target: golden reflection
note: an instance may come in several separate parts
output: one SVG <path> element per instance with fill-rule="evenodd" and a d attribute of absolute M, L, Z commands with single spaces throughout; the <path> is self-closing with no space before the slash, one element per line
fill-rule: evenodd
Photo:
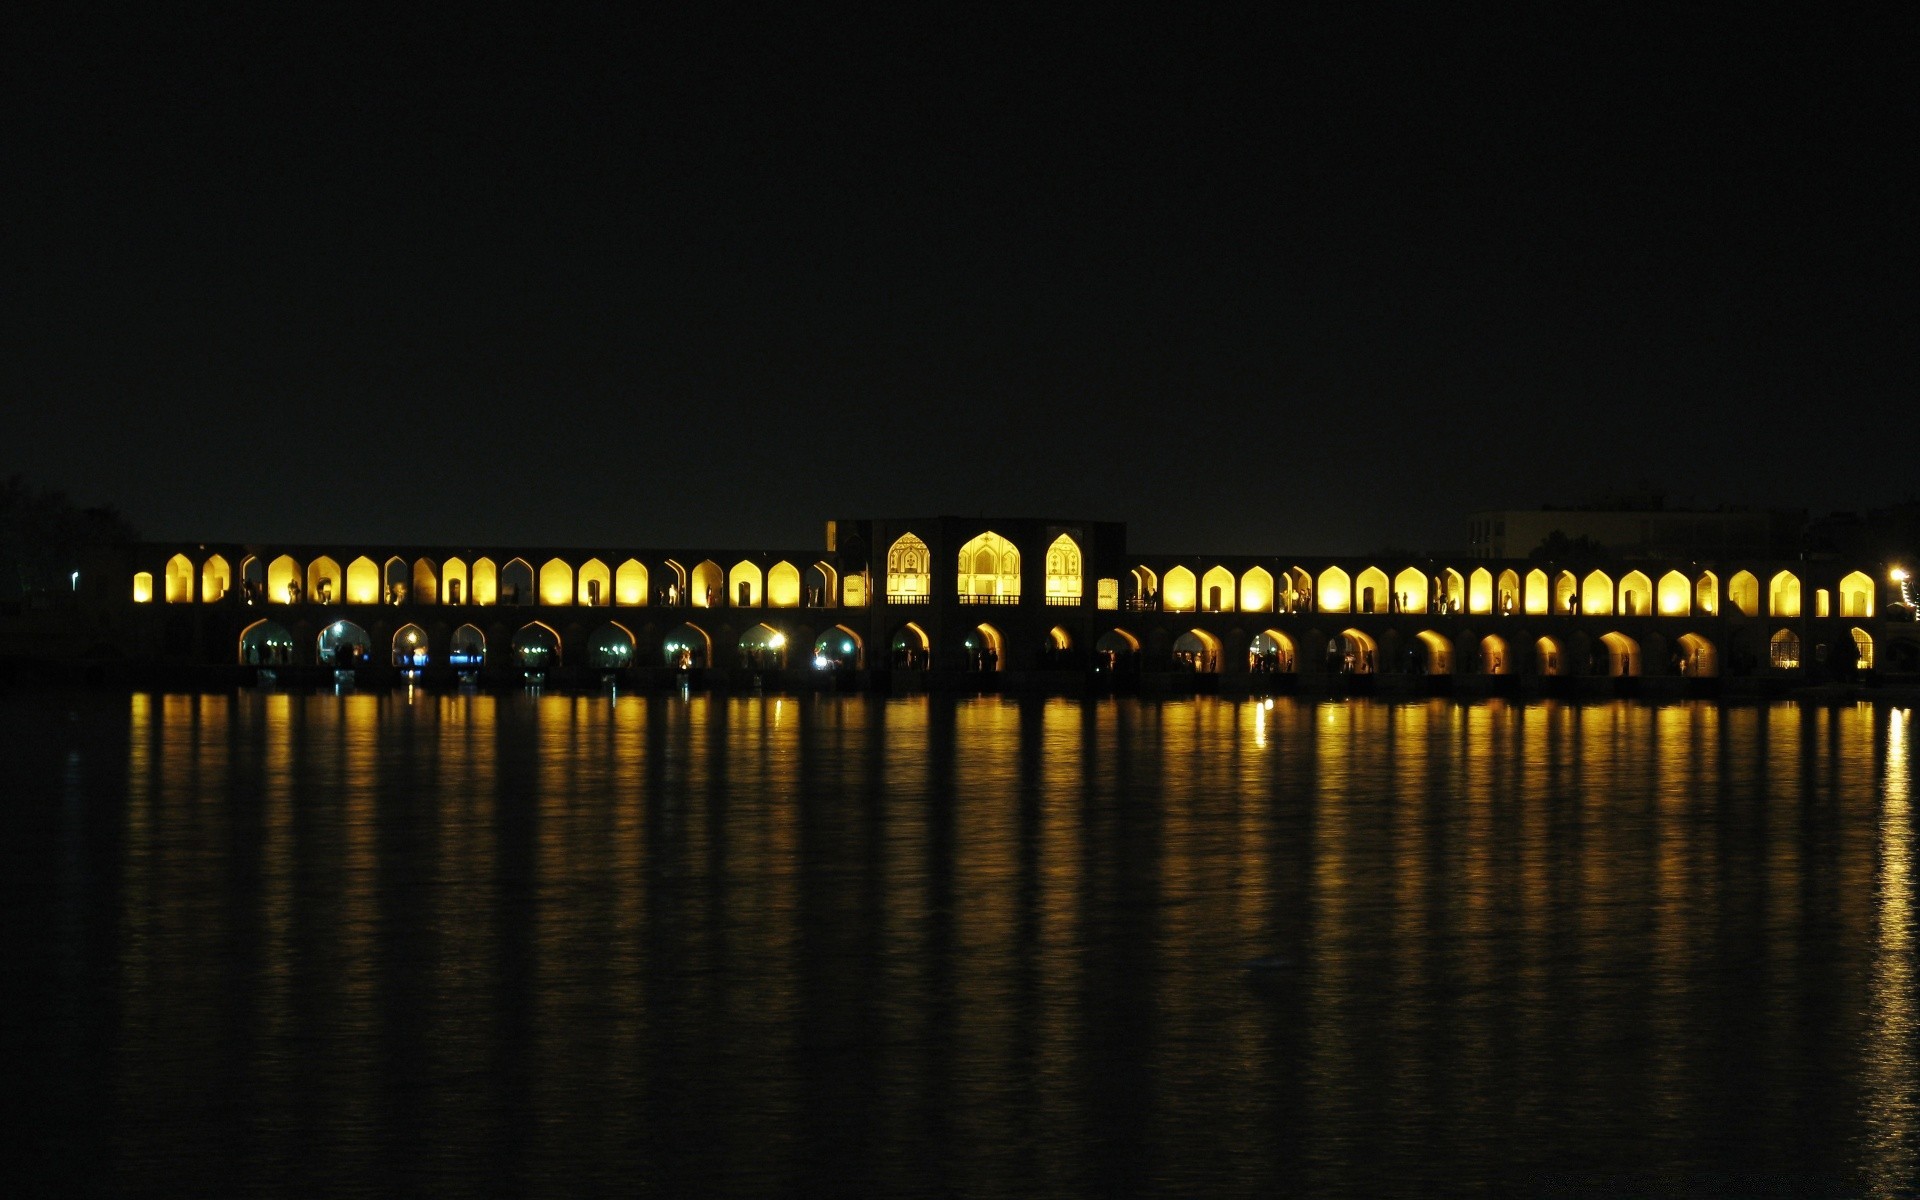
<path fill-rule="evenodd" d="M 1914 1151 L 1920 1115 L 1916 1113 L 1914 1070 L 1920 1032 L 1916 1027 L 1914 963 L 1911 786 L 1911 709 L 1893 708 L 1887 714 L 1878 839 L 1879 877 L 1876 883 L 1875 935 L 1870 987 L 1870 1015 L 1866 1062 L 1866 1120 L 1872 1158 L 1869 1169 L 1877 1196 L 1899 1194 L 1914 1184 Z"/>

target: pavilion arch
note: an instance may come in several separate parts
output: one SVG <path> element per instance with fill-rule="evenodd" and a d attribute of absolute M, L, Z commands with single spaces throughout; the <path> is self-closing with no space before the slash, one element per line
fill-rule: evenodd
<path fill-rule="evenodd" d="M 1178 565 L 1166 571 L 1163 577 L 1160 604 L 1161 611 L 1194 611 L 1197 606 L 1197 579 L 1193 572 L 1184 566 Z"/>
<path fill-rule="evenodd" d="M 1681 636 L 1676 643 L 1676 653 L 1680 675 L 1696 678 L 1711 678 L 1719 675 L 1719 657 L 1714 643 L 1704 636 L 1689 632 Z"/>
<path fill-rule="evenodd" d="M 1522 611 L 1529 615 L 1544 615 L 1551 610 L 1551 590 L 1546 572 L 1536 567 L 1528 571 L 1525 577 L 1523 587 Z"/>
<path fill-rule="evenodd" d="M 237 639 L 238 661 L 243 664 L 258 665 L 272 665 L 292 663 L 295 644 L 292 634 L 283 626 L 273 620 L 259 620 L 244 628 Z"/>
<path fill-rule="evenodd" d="M 747 608 L 761 607 L 764 586 L 763 575 L 758 565 L 749 560 L 741 560 L 731 568 L 728 578 L 728 603 L 736 607 Z"/>
<path fill-rule="evenodd" d="M 151 572 L 142 571 L 134 573 L 133 580 L 133 602 L 137 604 L 146 604 L 152 602 L 154 593 L 154 578 Z"/>
<path fill-rule="evenodd" d="M 1062 532 L 1049 547 L 1045 562 L 1045 600 L 1050 605 L 1078 606 L 1081 602 L 1084 590 L 1084 568 L 1082 550 L 1072 537 Z"/>
<path fill-rule="evenodd" d="M 1554 576 L 1552 595 L 1552 613 L 1562 615 L 1574 614 L 1579 606 L 1579 587 L 1576 578 L 1570 570 L 1562 570 Z"/>
<path fill-rule="evenodd" d="M 1420 656 L 1417 673 L 1432 675 L 1451 675 L 1455 667 L 1454 647 L 1449 639 L 1433 630 L 1422 630 L 1416 635 L 1417 652 Z"/>
<path fill-rule="evenodd" d="M 414 601 L 421 604 L 436 604 L 440 602 L 438 573 L 437 566 L 432 558 L 422 557 L 414 562 L 411 572 L 411 594 Z"/>
<path fill-rule="evenodd" d="M 1801 666 L 1802 654 L 1801 641 L 1797 633 L 1791 629 L 1781 628 L 1772 635 L 1769 645 L 1769 666 L 1775 669 L 1797 669 Z"/>
<path fill-rule="evenodd" d="M 371 641 L 365 629 L 353 621 L 337 620 L 324 626 L 316 638 L 316 661 L 323 666 L 346 667 L 366 663 L 370 658 Z"/>
<path fill-rule="evenodd" d="M 838 573 L 834 565 L 818 560 L 808 568 L 803 578 L 803 602 L 810 607 L 834 607 L 839 592 Z"/>
<path fill-rule="evenodd" d="M 1690 616 L 1690 597 L 1693 589 L 1686 576 L 1677 570 L 1668 572 L 1660 578 L 1656 590 L 1656 611 L 1663 616 Z"/>
<path fill-rule="evenodd" d="M 458 669 L 476 669 L 484 666 L 486 660 L 487 640 L 483 631 L 476 625 L 469 623 L 460 626 L 454 630 L 449 643 L 449 663 Z"/>
<path fill-rule="evenodd" d="M 309 601 L 324 604 L 336 602 L 343 596 L 341 568 L 333 558 L 324 555 L 308 563 L 305 593 Z"/>
<path fill-rule="evenodd" d="M 779 561 L 767 572 L 765 602 L 768 607 L 781 608 L 799 607 L 801 600 L 801 574 L 797 567 L 787 561 Z"/>
<path fill-rule="evenodd" d="M 417 624 L 409 623 L 403 625 L 394 632 L 390 645 L 390 661 L 392 666 L 404 669 L 417 669 L 425 667 L 429 660 L 428 636 L 426 630 Z"/>
<path fill-rule="evenodd" d="M 648 602 L 648 572 L 645 565 L 630 557 L 619 565 L 614 577 L 614 599 L 616 604 L 626 607 L 645 607 Z"/>
<path fill-rule="evenodd" d="M 1371 636 L 1357 629 L 1348 628 L 1329 642 L 1329 667 L 1335 672 L 1351 674 L 1372 674 L 1377 672 L 1379 665 L 1379 645 Z"/>
<path fill-rule="evenodd" d="M 910 621 L 905 623 L 895 630 L 889 642 L 893 666 L 898 669 L 923 670 L 931 666 L 931 643 L 925 631 L 919 624 Z"/>
<path fill-rule="evenodd" d="M 1854 626 L 1850 632 L 1856 655 L 1854 665 L 1856 669 L 1870 671 L 1874 669 L 1875 663 L 1873 638 L 1866 630 Z"/>
<path fill-rule="evenodd" d="M 1553 637 L 1541 636 L 1534 642 L 1534 663 L 1535 673 L 1545 676 L 1557 676 L 1563 674 L 1566 668 L 1564 655 L 1558 642 Z"/>
<path fill-rule="evenodd" d="M 887 556 L 886 599 L 889 604 L 912 604 L 929 602 L 931 595 L 931 554 L 925 542 L 913 533 L 907 532 L 898 537 L 889 548 Z"/>
<path fill-rule="evenodd" d="M 981 533 L 964 544 L 958 552 L 956 590 L 958 596 L 978 599 L 991 598 L 1014 603 L 1021 594 L 1021 558 L 1019 550 L 1006 538 L 990 530 Z"/>
<path fill-rule="evenodd" d="M 1379 567 L 1369 566 L 1360 572 L 1354 582 L 1353 611 L 1366 613 L 1385 612 L 1390 610 L 1392 603 L 1388 594 L 1390 585 L 1387 575 Z"/>
<path fill-rule="evenodd" d="M 192 562 L 183 554 L 176 554 L 167 561 L 164 573 L 164 598 L 167 603 L 191 603 L 194 598 L 194 568 Z"/>
<path fill-rule="evenodd" d="M 387 604 L 398 604 L 406 601 L 410 592 L 411 570 L 405 559 L 398 556 L 390 556 L 383 565 L 382 570 L 384 584 L 383 599 Z"/>
<path fill-rule="evenodd" d="M 1272 575 L 1263 568 L 1255 565 L 1242 574 L 1239 581 L 1239 609 L 1246 612 L 1272 612 L 1274 608 L 1274 583 Z"/>
<path fill-rule="evenodd" d="M 1757 578 L 1750 572 L 1743 570 L 1734 574 L 1730 579 L 1727 590 L 1727 599 L 1742 615 L 1750 617 L 1758 615 L 1759 609 L 1759 590 Z"/>
<path fill-rule="evenodd" d="M 1783 617 L 1793 618 L 1801 616 L 1801 580 L 1790 571 L 1782 570 L 1774 575 L 1768 584 L 1768 616 Z"/>
<path fill-rule="evenodd" d="M 693 568 L 689 583 L 688 594 L 693 607 L 708 608 L 720 607 L 726 600 L 724 571 L 711 560 L 704 560 Z"/>
<path fill-rule="evenodd" d="M 1489 634 L 1480 639 L 1478 648 L 1480 669 L 1482 673 L 1493 675 L 1513 674 L 1513 660 L 1506 640 L 1498 635 Z"/>
<path fill-rule="evenodd" d="M 857 668 L 863 665 L 864 651 L 863 641 L 857 632 L 842 623 L 822 631 L 816 638 L 813 649 L 815 667 L 844 667 Z"/>
<path fill-rule="evenodd" d="M 267 600 L 272 603 L 298 603 L 304 589 L 302 565 L 288 555 L 281 555 L 272 560 L 267 569 Z"/>
<path fill-rule="evenodd" d="M 1159 581 L 1157 573 L 1143 565 L 1133 567 L 1130 573 L 1133 585 L 1135 598 L 1143 606 L 1148 606 L 1150 601 L 1157 602 L 1159 590 Z"/>
<path fill-rule="evenodd" d="M 1394 578 L 1395 606 L 1399 612 L 1422 614 L 1428 613 L 1429 595 L 1429 580 L 1425 572 L 1410 566 L 1401 570 Z"/>
<path fill-rule="evenodd" d="M 1493 612 L 1493 582 L 1491 573 L 1483 567 L 1473 569 L 1468 578 L 1466 612 L 1477 615 L 1485 615 Z"/>
<path fill-rule="evenodd" d="M 1607 656 L 1607 666 L 1604 673 L 1613 676 L 1639 676 L 1642 672 L 1641 646 L 1632 638 L 1615 630 L 1602 635 L 1601 640 Z"/>
<path fill-rule="evenodd" d="M 702 627 L 689 622 L 679 625 L 667 632 L 662 643 L 662 652 L 666 665 L 681 670 L 704 668 L 712 663 L 712 639 Z"/>
<path fill-rule="evenodd" d="M 500 603 L 509 606 L 528 606 L 536 603 L 535 586 L 535 573 L 531 564 L 523 558 L 516 557 L 508 562 L 501 568 L 499 581 Z"/>
<path fill-rule="evenodd" d="M 1212 612 L 1235 611 L 1235 580 L 1233 574 L 1223 566 L 1217 565 L 1209 570 L 1201 577 L 1199 594 L 1202 609 Z"/>
<path fill-rule="evenodd" d="M 1316 602 L 1318 611 L 1329 613 L 1348 613 L 1351 607 L 1351 587 L 1349 575 L 1338 566 L 1329 566 L 1320 573 L 1316 585 L 1317 591 Z"/>
<path fill-rule="evenodd" d="M 636 641 L 630 629 L 618 622 L 609 621 L 598 626 L 587 638 L 585 644 L 586 665 L 591 668 L 606 670 L 623 669 L 632 665 L 635 657 Z"/>
<path fill-rule="evenodd" d="M 1719 603 L 1719 588 L 1717 576 L 1711 571 L 1703 571 L 1694 584 L 1693 592 L 1695 608 L 1701 615 L 1712 616 L 1716 614 Z"/>
<path fill-rule="evenodd" d="M 214 603 L 223 599 L 232 587 L 232 573 L 227 560 L 222 555 L 214 554 L 203 563 L 200 572 L 200 597 L 204 603 Z"/>
<path fill-rule="evenodd" d="M 381 584 L 380 568 L 367 556 L 358 556 L 351 560 L 346 569 L 344 591 L 335 592 L 346 603 L 356 605 L 371 605 L 380 602 Z"/>
<path fill-rule="evenodd" d="M 1222 644 L 1220 638 L 1205 630 L 1196 628 L 1185 631 L 1172 642 L 1173 669 L 1197 673 L 1218 673 L 1222 666 Z"/>
<path fill-rule="evenodd" d="M 1874 602 L 1875 586 L 1873 580 L 1864 573 L 1856 571 L 1848 574 L 1839 581 L 1840 605 L 1840 617 L 1871 618 L 1874 614 Z"/>
<path fill-rule="evenodd" d="M 1652 584 L 1646 574 L 1636 569 L 1623 576 L 1619 585 L 1619 601 L 1617 611 L 1624 616 L 1646 616 L 1653 612 L 1652 596 L 1653 590 Z"/>
<path fill-rule="evenodd" d="M 1248 665 L 1251 672 L 1259 674 L 1289 674 L 1298 672 L 1298 646 L 1291 637 L 1282 631 L 1274 629 L 1263 629 L 1250 640 L 1248 650 Z"/>
<path fill-rule="evenodd" d="M 559 666 L 562 661 L 562 644 L 559 634 L 545 623 L 536 620 L 525 625 L 515 633 L 511 645 L 517 663 L 524 671 L 542 671 Z"/>
<path fill-rule="evenodd" d="M 573 603 L 573 583 L 574 573 L 571 564 L 556 556 L 543 564 L 539 570 L 538 591 L 540 604 L 551 606 L 565 606 Z"/>
<path fill-rule="evenodd" d="M 489 557 L 480 557 L 472 564 L 470 604 L 484 606 L 493 606 L 499 604 L 500 586 L 500 571 Z"/>
<path fill-rule="evenodd" d="M 576 603 L 585 606 L 608 606 L 613 597 L 613 583 L 610 570 L 602 560 L 595 557 L 589 559 L 579 569 L 575 591 Z"/>
<path fill-rule="evenodd" d="M 1614 610 L 1613 602 L 1614 596 L 1613 581 L 1605 572 L 1595 569 L 1587 574 L 1581 582 L 1580 599 L 1580 612 L 1585 615 L 1610 615 Z"/>

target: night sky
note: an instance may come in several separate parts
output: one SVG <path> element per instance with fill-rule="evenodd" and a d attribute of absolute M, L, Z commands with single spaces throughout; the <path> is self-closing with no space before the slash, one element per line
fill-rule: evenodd
<path fill-rule="evenodd" d="M 1461 545 L 1467 512 L 1657 490 L 1670 502 L 1861 509 L 1916 496 L 1913 18 L 1871 27 L 1843 8 L 1685 16 L 1643 6 L 1538 6 L 1481 21 L 1453 6 L 1286 20 L 1100 6 L 1009 18 L 973 5 L 824 18 L 800 5 L 693 20 L 647 5 L 625 24 L 557 17 L 540 5 L 477 4 L 430 21 L 320 4 L 134 13 L 129 5 L 8 18 L 6 304 L 0 370 L 8 418 L 0 471 L 120 509 L 150 538 L 813 547 L 827 518 L 930 513 L 1052 514 L 1128 521 L 1136 548 L 1310 553 Z"/>

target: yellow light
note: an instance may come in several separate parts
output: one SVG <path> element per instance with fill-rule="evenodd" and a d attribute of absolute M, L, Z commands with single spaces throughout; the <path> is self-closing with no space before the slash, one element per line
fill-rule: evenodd
<path fill-rule="evenodd" d="M 410 631 L 407 635 L 407 642 L 411 645 L 417 643 L 417 634 Z"/>
<path fill-rule="evenodd" d="M 776 632 L 769 640 L 769 644 L 772 648 L 777 649 L 784 647 L 786 640 L 783 634 Z"/>
<path fill-rule="evenodd" d="M 1891 580 L 1896 583 L 1900 583 L 1905 581 L 1909 578 L 1909 574 L 1904 568 L 1896 567 L 1891 570 L 1890 575 Z"/>

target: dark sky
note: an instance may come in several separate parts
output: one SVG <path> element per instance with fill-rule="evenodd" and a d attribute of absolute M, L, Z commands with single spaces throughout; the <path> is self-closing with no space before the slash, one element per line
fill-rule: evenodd
<path fill-rule="evenodd" d="M 1249 21 L 1174 8 L 1149 17 L 1106 6 L 995 20 L 977 6 L 825 19 L 798 5 L 699 20 L 564 23 L 540 5 L 474 5 L 434 21 L 312 4 L 130 14 L 124 6 L 9 18 L 8 205 L 0 376 L 8 417 L 0 470 L 123 509 L 148 536 L 243 540 L 815 545 L 827 517 L 948 512 L 1051 513 L 1128 521 L 1137 548 L 1312 552 L 1458 545 L 1472 508 L 1575 502 L 1651 488 L 1678 502 L 1853 509 L 1915 496 L 1914 24 L 1868 26 L 1821 9 L 1720 20 L 1633 6 L 1541 6 L 1481 22 L 1448 5 L 1423 15 Z"/>

